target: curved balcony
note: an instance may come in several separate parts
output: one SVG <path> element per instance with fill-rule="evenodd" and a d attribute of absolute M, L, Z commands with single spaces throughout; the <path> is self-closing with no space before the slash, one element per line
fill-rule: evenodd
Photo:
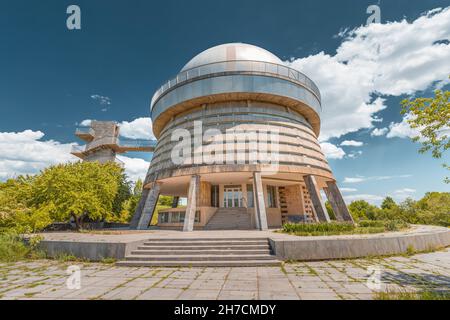
<path fill-rule="evenodd" d="M 183 84 L 194 80 L 203 78 L 207 76 L 212 77 L 216 75 L 237 74 L 267 75 L 288 80 L 302 86 L 311 92 L 316 96 L 320 103 L 321 99 L 321 95 L 317 86 L 309 77 L 297 70 L 286 66 L 267 62 L 244 60 L 239 60 L 235 61 L 227 61 L 208 64 L 186 70 L 180 73 L 174 78 L 168 81 L 155 92 L 151 102 L 151 110 L 156 102 L 166 93 L 172 89 Z"/>

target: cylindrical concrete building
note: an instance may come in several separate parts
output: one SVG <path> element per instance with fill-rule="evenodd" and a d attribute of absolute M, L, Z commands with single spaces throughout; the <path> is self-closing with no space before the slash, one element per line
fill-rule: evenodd
<path fill-rule="evenodd" d="M 173 208 L 159 212 L 158 226 L 162 228 L 177 228 L 189 231 L 196 229 L 264 229 L 278 227 L 287 222 L 330 221 L 319 190 L 324 189 L 338 220 L 352 221 L 337 186 L 333 175 L 318 142 L 320 127 L 321 99 L 319 88 L 306 75 L 285 65 L 279 58 L 264 49 L 249 44 L 233 43 L 217 46 L 202 52 L 187 63 L 177 76 L 166 83 L 154 94 L 151 104 L 151 113 L 154 134 L 158 141 L 145 182 L 144 191 L 131 225 L 140 229 L 147 228 L 152 218 L 159 195 L 170 195 L 176 198 L 187 197 L 187 208 L 178 208 L 176 199 Z"/>

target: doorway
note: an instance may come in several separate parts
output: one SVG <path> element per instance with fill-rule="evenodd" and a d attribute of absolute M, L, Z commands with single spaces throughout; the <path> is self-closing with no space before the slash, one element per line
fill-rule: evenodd
<path fill-rule="evenodd" d="M 243 207 L 243 203 L 242 190 L 241 186 L 225 186 L 224 189 L 224 207 L 229 208 L 238 208 Z"/>

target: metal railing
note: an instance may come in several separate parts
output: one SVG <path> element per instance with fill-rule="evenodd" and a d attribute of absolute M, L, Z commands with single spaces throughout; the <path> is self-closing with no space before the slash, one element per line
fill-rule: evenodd
<path fill-rule="evenodd" d="M 117 142 L 118 145 L 122 147 L 136 148 L 151 147 L 155 148 L 157 143 L 157 141 L 155 140 L 139 139 L 119 138 Z"/>
<path fill-rule="evenodd" d="M 166 92 L 173 87 L 197 78 L 218 73 L 250 73 L 268 75 L 272 75 L 293 81 L 305 87 L 313 92 L 320 101 L 321 99 L 321 95 L 317 86 L 309 77 L 297 70 L 286 66 L 268 62 L 245 60 L 237 60 L 235 61 L 228 61 L 211 63 L 189 69 L 180 73 L 174 78 L 168 81 L 157 90 L 153 96 L 151 103 L 152 108 L 157 100 Z"/>

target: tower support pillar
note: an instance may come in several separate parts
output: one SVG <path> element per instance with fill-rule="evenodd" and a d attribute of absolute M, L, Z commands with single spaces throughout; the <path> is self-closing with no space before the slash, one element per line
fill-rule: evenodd
<path fill-rule="evenodd" d="M 148 228 L 150 224 L 153 217 L 156 206 L 159 198 L 161 185 L 157 182 L 154 182 L 152 187 L 148 192 L 146 197 L 142 196 L 141 201 L 144 199 L 144 202 L 142 206 L 142 210 L 140 214 L 139 213 L 138 210 L 141 203 L 139 203 L 137 211 L 135 215 L 139 214 L 139 219 L 137 224 L 136 229 L 140 230 L 144 230 Z M 137 221 L 137 216 L 136 219 Z"/>
<path fill-rule="evenodd" d="M 312 175 L 304 176 L 305 183 L 311 199 L 313 205 L 313 209 L 316 216 L 320 222 L 330 222 L 330 219 L 321 195 L 319 189 L 317 182 L 316 177 Z"/>
<path fill-rule="evenodd" d="M 256 228 L 260 230 L 267 230 L 268 228 L 266 209 L 263 186 L 261 176 L 261 172 L 253 172 L 253 176 L 255 207 L 255 214 Z"/>
<path fill-rule="evenodd" d="M 338 221 L 342 221 L 354 223 L 353 219 L 345 203 L 341 193 L 335 182 L 331 181 L 327 181 L 327 186 L 324 190 L 331 205 L 336 217 Z"/>
<path fill-rule="evenodd" d="M 196 211 L 197 211 L 199 193 L 200 181 L 200 176 L 195 175 L 191 177 L 189 187 L 188 195 L 187 204 L 184 223 L 183 230 L 184 232 L 188 232 L 193 231 L 194 227 Z"/>

